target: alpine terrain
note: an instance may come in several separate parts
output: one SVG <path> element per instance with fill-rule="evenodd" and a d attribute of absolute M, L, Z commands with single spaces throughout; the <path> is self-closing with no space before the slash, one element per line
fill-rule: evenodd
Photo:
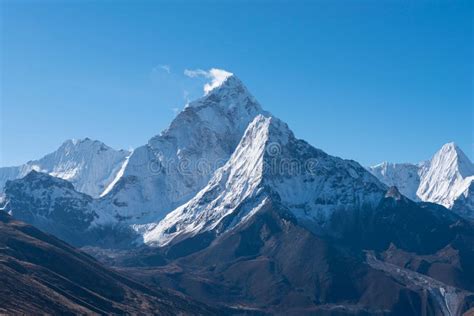
<path fill-rule="evenodd" d="M 102 265 L 91 257 L 50 235 L 45 234 L 30 225 L 15 220 L 5 213 L 0 211 L 0 312 L 7 314 L 30 314 L 35 311 L 50 314 L 92 314 L 96 315 L 134 313 L 156 313 L 162 315 L 201 315 L 218 314 L 218 310 L 195 303 L 181 295 L 144 286 Z"/>
<path fill-rule="evenodd" d="M 11 215 L 78 246 L 105 264 L 153 289 L 168 288 L 191 297 L 204 305 L 221 306 L 227 312 L 240 314 L 347 315 L 460 315 L 474 308 L 474 224 L 471 220 L 473 165 L 456 145 L 448 143 L 428 162 L 417 165 L 385 163 L 368 170 L 355 161 L 335 157 L 297 138 L 285 123 L 264 110 L 236 76 L 227 72 L 221 83 L 208 86 L 204 96 L 185 107 L 162 133 L 122 158 L 119 170 L 101 194 L 92 195 L 80 191 L 77 186 L 48 172 L 32 171 L 22 178 L 6 182 L 0 207 Z M 95 156 L 89 156 L 91 161 L 84 160 L 85 165 L 94 163 Z"/>

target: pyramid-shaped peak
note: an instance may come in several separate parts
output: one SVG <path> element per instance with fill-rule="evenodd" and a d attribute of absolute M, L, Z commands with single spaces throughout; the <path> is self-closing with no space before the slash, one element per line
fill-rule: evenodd
<path fill-rule="evenodd" d="M 474 175 L 474 165 L 463 151 L 454 142 L 450 142 L 442 146 L 442 147 L 434 156 L 432 160 L 432 164 L 437 165 L 442 165 L 446 168 L 453 168 L 457 169 L 462 177 L 466 177 Z"/>
<path fill-rule="evenodd" d="M 444 145 L 433 157 L 429 163 L 426 172 L 422 174 L 420 185 L 417 191 L 417 195 L 421 200 L 441 204 L 450 209 L 453 205 L 454 201 L 457 197 L 458 192 L 464 188 L 466 178 L 474 175 L 474 166 L 469 159 L 456 144 L 451 142 Z"/>
<path fill-rule="evenodd" d="M 218 80 L 212 81 L 204 86 L 204 88 L 206 95 L 211 94 L 219 94 L 232 92 L 237 93 L 242 93 L 249 94 L 248 90 L 244 83 L 234 74 L 231 74 L 226 77 Z"/>
<path fill-rule="evenodd" d="M 462 153 L 462 151 L 454 142 L 451 142 L 444 144 L 439 151 L 439 153 L 444 153 L 442 154 L 451 153 L 457 154 Z"/>
<path fill-rule="evenodd" d="M 449 143 L 444 144 L 441 148 L 437 153 L 438 154 L 444 155 L 449 154 L 465 156 L 464 152 L 461 149 L 457 144 L 453 142 L 449 142 Z"/>
<path fill-rule="evenodd" d="M 208 74 L 212 80 L 204 86 L 204 90 L 205 94 L 207 94 L 216 89 L 224 87 L 239 86 L 243 83 L 232 73 L 225 70 L 213 68 L 209 70 Z"/>
<path fill-rule="evenodd" d="M 212 69 L 208 72 L 204 72 L 211 81 L 205 84 L 204 89 L 205 93 L 203 97 L 189 103 L 186 107 L 197 107 L 213 105 L 218 105 L 223 108 L 240 111 L 242 110 L 262 112 L 261 106 L 259 105 L 257 101 L 238 77 L 231 73 L 223 70 Z M 211 74 L 213 70 L 224 72 L 224 74 Z"/>

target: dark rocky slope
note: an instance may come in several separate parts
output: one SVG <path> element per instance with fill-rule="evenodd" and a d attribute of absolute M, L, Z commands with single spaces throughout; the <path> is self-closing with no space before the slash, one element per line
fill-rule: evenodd
<path fill-rule="evenodd" d="M 153 290 L 104 267 L 90 256 L 49 235 L 43 233 L 37 229 L 22 222 L 17 221 L 0 210 L 0 313 L 15 314 L 113 314 L 145 313 L 165 315 L 188 314 L 192 315 L 201 314 L 212 314 L 218 312 L 199 304 L 193 303 L 187 298 L 158 289 Z"/>
<path fill-rule="evenodd" d="M 204 302 L 225 304 L 249 310 L 270 313 L 347 315 L 461 315 L 474 306 L 473 285 L 474 248 L 472 224 L 447 210 L 431 204 L 417 204 L 403 197 L 396 190 L 391 189 L 375 211 L 352 214 L 345 212 L 334 217 L 332 225 L 341 233 L 339 237 L 318 235 L 301 226 L 294 217 L 276 202 L 271 203 L 244 224 L 214 239 L 208 232 L 165 248 L 144 248 L 112 259 L 102 253 L 102 258 L 110 264 L 121 265 L 123 270 L 151 284 L 158 284 L 175 289 Z"/>

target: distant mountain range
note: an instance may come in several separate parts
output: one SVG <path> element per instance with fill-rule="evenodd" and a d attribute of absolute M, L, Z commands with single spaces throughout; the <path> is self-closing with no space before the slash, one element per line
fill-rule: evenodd
<path fill-rule="evenodd" d="M 422 201 L 436 203 L 444 206 L 468 218 L 474 218 L 474 165 L 459 147 L 453 143 L 447 143 L 430 160 L 418 164 L 398 163 L 389 163 L 385 162 L 368 169 L 381 181 L 390 186 L 397 186 L 402 194 L 415 201 Z"/>
<path fill-rule="evenodd" d="M 295 137 L 286 124 L 263 109 L 238 78 L 231 75 L 201 98 L 189 104 L 162 133 L 132 152 L 116 151 L 96 141 L 67 142 L 55 153 L 15 169 L 0 169 L 0 176 L 6 180 L 0 208 L 13 216 L 86 250 L 107 264 L 119 267 L 132 276 L 152 286 L 166 286 L 184 293 L 206 304 L 217 303 L 235 311 L 250 313 L 337 314 L 460 315 L 474 306 L 474 253 L 473 192 L 474 166 L 455 144 L 447 144 L 428 162 L 417 164 L 382 164 L 366 169 L 356 162 L 332 156 Z"/>

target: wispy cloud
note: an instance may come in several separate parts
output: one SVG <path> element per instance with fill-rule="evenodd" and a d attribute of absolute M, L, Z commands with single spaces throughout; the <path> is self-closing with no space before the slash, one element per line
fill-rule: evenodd
<path fill-rule="evenodd" d="M 162 65 L 159 65 L 153 68 L 152 71 L 152 72 L 163 71 L 167 73 L 167 74 L 171 74 L 171 67 L 169 65 L 165 65 L 166 64 Z"/>
<path fill-rule="evenodd" d="M 197 69 L 193 70 L 185 69 L 184 72 L 185 75 L 191 78 L 200 77 L 205 77 L 209 78 L 209 72 L 201 69 Z"/>
<path fill-rule="evenodd" d="M 212 80 L 204 85 L 204 91 L 206 95 L 212 90 L 217 87 L 221 85 L 228 77 L 233 75 L 232 73 L 221 69 L 213 68 L 207 71 L 200 69 L 196 69 L 192 70 L 186 69 L 183 73 L 190 78 L 203 77 L 211 79 Z"/>

